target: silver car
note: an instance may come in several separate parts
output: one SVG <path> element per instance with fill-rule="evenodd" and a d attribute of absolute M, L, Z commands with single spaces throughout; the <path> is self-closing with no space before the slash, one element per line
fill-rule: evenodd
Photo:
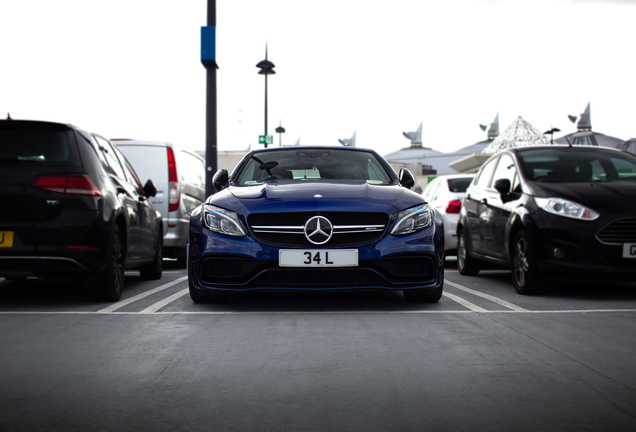
<path fill-rule="evenodd" d="M 137 173 L 143 178 L 148 178 L 152 179 L 157 189 L 157 195 L 150 199 L 151 203 L 162 215 L 164 224 L 163 253 L 164 257 L 177 259 L 177 266 L 186 267 L 186 254 L 188 238 L 189 218 L 193 210 L 205 201 L 205 161 L 194 153 L 178 149 L 170 143 L 162 142 L 117 139 L 113 141 L 121 151 L 130 161 Z"/>
<path fill-rule="evenodd" d="M 457 222 L 461 207 L 462 200 L 467 189 L 474 177 L 474 174 L 457 174 L 453 175 L 446 175 L 437 177 L 430 182 L 422 193 L 423 198 L 442 215 L 444 220 L 445 250 L 446 255 L 455 255 L 457 248 L 457 235 L 456 230 Z"/>

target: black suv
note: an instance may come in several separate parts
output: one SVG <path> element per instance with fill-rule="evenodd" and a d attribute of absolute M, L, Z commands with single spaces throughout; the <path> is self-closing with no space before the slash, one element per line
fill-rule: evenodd
<path fill-rule="evenodd" d="M 151 206 L 148 197 L 156 195 L 156 188 L 150 179 L 143 187 L 133 169 L 122 153 L 105 138 L 81 130 L 71 125 L 48 122 L 6 119 L 0 122 L 0 275 L 8 279 L 22 279 L 29 276 L 54 279 L 84 280 L 90 297 L 96 300 L 118 301 L 122 293 L 125 269 L 138 268 L 142 279 L 160 279 L 162 274 L 162 222 L 160 214 Z"/>

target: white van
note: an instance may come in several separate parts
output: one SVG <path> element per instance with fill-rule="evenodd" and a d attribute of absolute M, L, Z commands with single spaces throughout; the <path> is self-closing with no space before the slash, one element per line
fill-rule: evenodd
<path fill-rule="evenodd" d="M 144 179 L 152 179 L 157 189 L 157 195 L 150 199 L 151 203 L 162 215 L 164 224 L 163 255 L 169 258 L 176 258 L 179 266 L 185 267 L 189 227 L 189 218 L 192 211 L 205 201 L 205 161 L 194 153 L 178 149 L 170 143 L 162 142 L 121 139 L 112 140 L 131 163 L 137 174 Z"/>

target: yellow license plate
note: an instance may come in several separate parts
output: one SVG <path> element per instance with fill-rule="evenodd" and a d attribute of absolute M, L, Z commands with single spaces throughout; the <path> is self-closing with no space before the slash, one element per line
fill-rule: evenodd
<path fill-rule="evenodd" d="M 0 231 L 0 248 L 9 248 L 13 246 L 13 241 L 14 235 L 13 231 Z"/>

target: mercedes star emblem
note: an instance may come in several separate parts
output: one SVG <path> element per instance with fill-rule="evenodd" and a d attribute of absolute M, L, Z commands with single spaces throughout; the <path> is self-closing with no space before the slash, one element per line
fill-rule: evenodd
<path fill-rule="evenodd" d="M 329 241 L 333 233 L 333 227 L 330 221 L 326 218 L 322 216 L 314 216 L 307 221 L 304 227 L 305 236 L 308 240 L 310 242 L 317 245 L 322 245 Z"/>

